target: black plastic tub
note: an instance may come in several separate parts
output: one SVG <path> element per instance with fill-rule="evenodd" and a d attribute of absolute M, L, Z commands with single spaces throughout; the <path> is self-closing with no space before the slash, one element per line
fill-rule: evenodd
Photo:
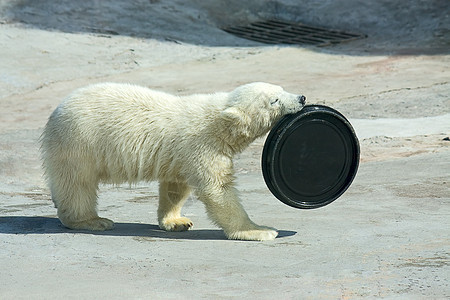
<path fill-rule="evenodd" d="M 271 130 L 265 142 L 262 157 L 262 169 L 265 182 L 272 194 L 284 203 L 296 208 L 309 209 L 321 207 L 331 203 L 343 194 L 351 184 L 357 172 L 360 156 L 359 142 L 353 128 L 348 120 L 339 112 L 332 108 L 321 105 L 307 105 L 300 112 L 283 117 Z"/>

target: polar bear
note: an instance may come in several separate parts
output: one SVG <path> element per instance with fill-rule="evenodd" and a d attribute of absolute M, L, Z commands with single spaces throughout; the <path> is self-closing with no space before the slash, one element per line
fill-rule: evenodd
<path fill-rule="evenodd" d="M 59 219 L 68 229 L 107 230 L 113 228 L 113 221 L 97 216 L 97 192 L 99 183 L 119 184 L 124 182 L 135 183 L 139 181 L 159 181 L 159 205 L 157 213 L 160 228 L 169 231 L 185 231 L 193 226 L 191 220 L 180 215 L 182 206 L 192 189 L 204 204 L 211 220 L 222 229 L 228 238 L 246 240 L 272 240 L 278 235 L 275 229 L 257 225 L 251 221 L 241 204 L 234 186 L 233 156 L 248 146 L 251 142 L 267 133 L 282 116 L 300 111 L 305 104 L 305 96 L 287 93 L 279 86 L 263 83 L 254 83 L 243 85 L 228 93 L 202 94 L 187 96 L 176 96 L 144 87 L 129 84 L 103 83 L 92 85 L 76 90 L 57 107 L 49 118 L 41 137 L 43 166 Z"/>

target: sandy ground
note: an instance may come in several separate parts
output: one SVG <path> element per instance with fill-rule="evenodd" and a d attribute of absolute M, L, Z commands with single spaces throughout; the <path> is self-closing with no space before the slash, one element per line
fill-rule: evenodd
<path fill-rule="evenodd" d="M 229 1 L 226 6 L 220 1 L 87 1 L 0 1 L 0 299 L 46 299 L 60 297 L 71 299 L 127 298 L 138 299 L 219 299 L 236 298 L 269 299 L 347 299 L 370 298 L 407 299 L 442 299 L 450 297 L 449 275 L 450 271 L 450 140 L 450 41 L 449 8 L 446 1 L 411 1 L 406 8 L 400 2 L 347 0 L 338 5 L 331 1 L 256 1 Z M 74 89 L 90 83 L 104 81 L 131 82 L 181 95 L 200 92 L 228 91 L 241 84 L 253 81 L 265 81 L 282 85 L 286 90 L 306 95 L 309 102 L 330 105 L 344 113 L 354 126 L 361 143 L 361 165 L 353 185 L 340 199 L 321 209 L 304 211 L 285 206 L 270 194 L 262 178 L 260 160 L 264 139 L 258 140 L 236 158 L 236 173 L 243 204 L 256 222 L 279 228 L 281 236 L 272 242 L 250 242 L 230 241 L 208 221 L 202 204 L 192 196 L 182 212 L 196 223 L 193 231 L 182 233 L 165 233 L 156 226 L 157 183 L 145 183 L 135 186 L 101 186 L 99 213 L 118 222 L 114 230 L 102 233 L 80 232 L 63 229 L 56 216 L 40 167 L 38 138 L 49 115 L 64 96 Z M 365 33 L 369 38 L 331 47 L 269 46 L 239 39 L 220 30 L 222 26 L 261 19 L 276 18 Z"/>

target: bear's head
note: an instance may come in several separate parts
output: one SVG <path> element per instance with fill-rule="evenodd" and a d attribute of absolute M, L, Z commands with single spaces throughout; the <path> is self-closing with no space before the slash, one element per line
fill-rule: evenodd
<path fill-rule="evenodd" d="M 230 134 L 231 140 L 227 143 L 232 143 L 239 148 L 247 146 L 239 144 L 250 143 L 257 138 L 267 133 L 282 116 L 298 112 L 304 107 L 306 99 L 304 96 L 287 93 L 280 86 L 259 82 L 244 85 L 237 88 L 228 95 L 226 106 L 221 114 L 224 121 Z"/>

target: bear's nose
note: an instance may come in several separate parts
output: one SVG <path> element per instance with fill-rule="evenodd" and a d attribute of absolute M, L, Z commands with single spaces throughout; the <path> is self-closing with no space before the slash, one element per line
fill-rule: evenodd
<path fill-rule="evenodd" d="M 302 95 L 303 96 L 300 96 L 298 97 L 299 101 L 302 105 L 305 105 L 306 101 L 306 97 Z"/>

